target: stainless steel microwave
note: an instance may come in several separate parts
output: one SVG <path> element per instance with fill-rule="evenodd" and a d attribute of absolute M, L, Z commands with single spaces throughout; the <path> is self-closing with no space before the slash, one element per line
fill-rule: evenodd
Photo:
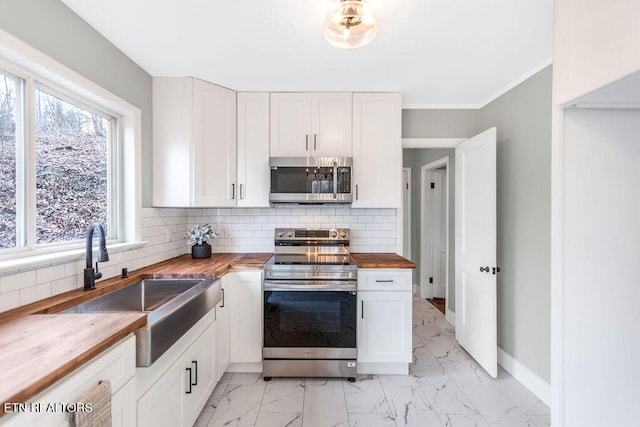
<path fill-rule="evenodd" d="M 269 159 L 270 167 L 270 203 L 299 203 L 303 204 L 346 203 L 351 203 L 353 199 L 352 192 L 352 166 L 353 162 L 351 157 L 272 157 Z"/>

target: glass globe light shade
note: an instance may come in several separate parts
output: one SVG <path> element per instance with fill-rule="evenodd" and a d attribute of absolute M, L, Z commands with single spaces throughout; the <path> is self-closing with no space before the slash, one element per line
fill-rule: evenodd
<path fill-rule="evenodd" d="M 375 37 L 377 33 L 376 19 L 371 6 L 363 1 L 340 1 L 335 4 L 325 18 L 324 27 L 325 27 L 324 34 L 327 41 L 336 47 L 349 49 L 361 47 L 370 43 Z"/>

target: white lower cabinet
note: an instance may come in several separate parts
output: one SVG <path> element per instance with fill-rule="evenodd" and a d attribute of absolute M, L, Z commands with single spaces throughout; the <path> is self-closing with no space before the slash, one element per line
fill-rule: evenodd
<path fill-rule="evenodd" d="M 182 401 L 186 386 L 184 378 L 184 372 L 180 369 L 169 369 L 139 401 L 138 399 L 137 408 L 138 427 L 165 426 L 171 426 L 180 427 L 185 425 Z"/>
<path fill-rule="evenodd" d="M 215 319 L 215 308 L 207 314 L 150 367 L 137 369 L 138 386 L 137 395 L 137 427 L 192 427 L 217 383 L 217 331 L 218 325 Z"/>
<path fill-rule="evenodd" d="M 29 400 L 27 405 L 38 404 L 72 403 L 81 400 L 85 394 L 95 387 L 101 380 L 109 380 L 111 384 L 112 400 L 112 426 L 135 426 L 136 411 L 135 400 L 136 383 L 135 372 L 135 337 L 131 335 L 90 361 L 75 372 L 59 381 L 40 394 Z M 32 411 L 10 414 L 6 414 L 0 418 L 0 426 L 23 427 L 45 426 L 50 427 L 70 427 L 69 413 L 60 411 L 50 412 L 44 411 Z"/>
<path fill-rule="evenodd" d="M 194 423 L 210 396 L 217 382 L 216 355 L 217 348 L 216 343 L 216 334 L 217 324 L 212 324 L 205 331 L 184 355 L 179 363 L 183 367 L 186 389 L 183 395 L 183 414 L 186 426 L 190 426 Z"/>
<path fill-rule="evenodd" d="M 403 373 L 412 359 L 412 306 L 411 269 L 358 269 L 357 341 L 357 360 L 364 370 L 358 373 L 392 373 L 395 368 L 388 366 L 392 371 L 386 371 L 384 365 L 367 365 L 371 364 L 385 364 L 394 363 Z M 366 372 L 368 368 L 374 372 Z"/>
<path fill-rule="evenodd" d="M 229 330 L 230 364 L 229 370 L 236 371 L 261 371 L 263 339 L 262 316 L 263 305 L 262 290 L 262 270 L 240 270 L 227 272 L 222 278 L 222 285 L 225 290 L 225 304 L 229 310 Z"/>
<path fill-rule="evenodd" d="M 226 291 L 223 285 L 222 290 L 222 300 L 216 307 L 217 339 L 216 364 L 216 381 L 219 381 L 228 368 L 230 363 L 230 336 L 229 315 L 230 311 L 225 294 Z"/>

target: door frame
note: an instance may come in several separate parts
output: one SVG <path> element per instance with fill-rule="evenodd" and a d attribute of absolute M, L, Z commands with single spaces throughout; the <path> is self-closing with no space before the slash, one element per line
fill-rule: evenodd
<path fill-rule="evenodd" d="M 459 144 L 469 139 L 468 137 L 438 138 L 427 138 L 402 138 L 402 149 L 415 149 L 438 148 L 454 148 Z M 455 318 L 457 314 L 449 309 L 449 303 L 445 302 L 445 318 L 451 325 L 455 327 L 456 322 Z M 398 235 L 402 236 L 403 232 L 401 218 L 398 222 Z M 448 270 L 448 262 L 447 265 L 447 296 L 449 293 L 448 285 L 450 277 Z M 400 252 L 402 249 L 402 245 L 400 242 L 399 248 Z M 449 247 L 447 242 L 447 249 L 449 253 Z M 447 208 L 450 206 L 447 202 Z"/>
<path fill-rule="evenodd" d="M 449 156 L 446 156 L 427 164 L 421 167 L 421 195 L 420 216 L 421 231 L 420 234 L 420 267 L 419 288 L 421 297 L 433 297 L 433 286 L 427 283 L 430 271 L 425 268 L 430 257 L 432 257 L 431 250 L 432 247 L 431 240 L 427 233 L 427 224 L 426 215 L 430 209 L 431 205 L 431 195 L 427 188 L 427 183 L 431 181 L 433 171 L 443 166 L 446 168 L 445 177 L 445 212 L 446 248 L 445 279 L 445 316 L 449 322 L 454 313 L 449 310 L 449 283 L 450 274 L 449 270 L 450 252 L 449 206 L 450 164 Z M 427 285 L 427 292 L 423 294 L 423 289 L 422 284 Z"/>
<path fill-rule="evenodd" d="M 408 189 L 408 194 L 405 201 L 405 197 L 403 197 L 402 210 L 402 217 L 403 229 L 402 227 L 403 237 L 405 231 L 408 231 L 406 239 L 403 239 L 403 243 L 402 254 L 407 259 L 411 260 L 412 252 L 411 248 L 412 238 L 411 234 L 412 226 L 411 210 L 412 202 L 412 177 L 411 175 L 412 171 L 412 167 L 403 167 L 403 173 L 406 172 L 408 188 L 403 188 L 403 196 Z M 404 218 L 404 211 L 408 209 L 408 213 L 406 224 Z M 405 244 L 407 247 L 407 253 L 404 253 L 404 248 Z"/>

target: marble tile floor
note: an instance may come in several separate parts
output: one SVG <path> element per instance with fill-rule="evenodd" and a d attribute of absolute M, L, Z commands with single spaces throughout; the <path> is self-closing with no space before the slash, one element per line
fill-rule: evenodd
<path fill-rule="evenodd" d="M 241 426 L 270 427 L 353 427 L 357 426 L 376 427 L 431 427 L 499 426 L 504 427 L 541 427 L 550 425 L 550 409 L 502 368 L 496 380 L 488 376 L 456 342 L 453 327 L 444 319 L 444 315 L 427 301 L 414 298 L 413 335 L 414 359 L 408 376 L 384 375 L 359 375 L 355 384 L 342 379 L 277 379 L 265 382 L 260 374 L 244 373 L 226 373 L 212 394 L 196 423 L 196 427 Z"/>

